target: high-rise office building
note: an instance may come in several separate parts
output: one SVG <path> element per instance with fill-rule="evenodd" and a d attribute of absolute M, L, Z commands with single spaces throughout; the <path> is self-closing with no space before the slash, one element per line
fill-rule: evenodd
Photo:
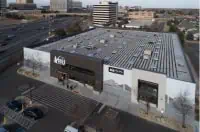
<path fill-rule="evenodd" d="M 72 8 L 75 9 L 81 9 L 82 7 L 82 2 L 78 0 L 73 0 L 72 3 Z"/>
<path fill-rule="evenodd" d="M 6 0 L 0 0 L 0 11 L 4 10 L 5 8 L 6 10 L 7 2 Z"/>
<path fill-rule="evenodd" d="M 33 3 L 33 0 L 16 0 L 16 3 L 19 4 L 26 4 Z"/>
<path fill-rule="evenodd" d="M 71 10 L 72 8 L 72 0 L 50 0 L 50 8 L 52 11 L 67 12 Z"/>
<path fill-rule="evenodd" d="M 118 14 L 118 4 L 117 2 L 113 3 L 115 2 L 104 1 L 106 0 L 102 1 L 97 5 L 94 5 L 93 8 L 93 22 L 94 26 L 107 26 L 115 24 L 117 20 Z"/>

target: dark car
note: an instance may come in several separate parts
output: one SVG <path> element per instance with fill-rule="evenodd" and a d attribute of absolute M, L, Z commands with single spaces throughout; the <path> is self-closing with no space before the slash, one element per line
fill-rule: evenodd
<path fill-rule="evenodd" d="M 22 114 L 27 117 L 35 119 L 35 120 L 40 119 L 44 116 L 44 113 L 42 112 L 43 111 L 37 108 L 30 107 L 30 108 L 25 109 Z"/>
<path fill-rule="evenodd" d="M 10 40 L 16 37 L 15 35 L 8 35 L 6 39 L 6 40 Z"/>
<path fill-rule="evenodd" d="M 7 102 L 7 104 L 6 104 L 8 108 L 9 108 L 17 112 L 21 111 L 22 109 L 22 103 L 20 101 L 16 100 L 12 100 L 12 101 Z"/>
<path fill-rule="evenodd" d="M 8 45 L 8 42 L 6 41 L 0 41 L 0 46 L 4 46 Z"/>

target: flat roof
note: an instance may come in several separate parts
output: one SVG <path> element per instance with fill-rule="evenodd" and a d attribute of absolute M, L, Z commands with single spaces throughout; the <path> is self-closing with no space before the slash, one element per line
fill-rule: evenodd
<path fill-rule="evenodd" d="M 36 49 L 48 52 L 52 50 L 59 50 L 67 52 L 79 54 L 97 58 L 104 59 L 104 64 L 117 67 L 131 70 L 133 68 L 145 70 L 153 72 L 160 73 L 167 75 L 167 77 L 175 79 L 189 82 L 193 82 L 193 79 L 191 75 L 186 61 L 184 55 L 179 39 L 177 35 L 172 33 L 164 33 L 148 32 L 128 30 L 98 28 L 93 30 L 86 32 L 49 44 L 36 48 Z M 144 51 L 149 50 L 151 55 L 149 59 L 144 59 Z M 89 51 L 87 48 L 93 46 L 97 48 Z M 74 45 L 79 45 L 76 49 Z"/>
<path fill-rule="evenodd" d="M 131 22 L 125 25 L 128 26 L 139 26 L 137 27 L 144 26 L 148 26 L 152 25 L 153 21 L 151 20 L 131 20 L 133 21 L 129 21 Z"/>

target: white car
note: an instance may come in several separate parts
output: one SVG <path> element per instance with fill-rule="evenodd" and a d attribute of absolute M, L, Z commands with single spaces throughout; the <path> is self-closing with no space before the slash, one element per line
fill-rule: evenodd
<path fill-rule="evenodd" d="M 78 132 L 78 129 L 77 129 L 73 127 L 68 125 L 65 129 L 64 132 Z"/>

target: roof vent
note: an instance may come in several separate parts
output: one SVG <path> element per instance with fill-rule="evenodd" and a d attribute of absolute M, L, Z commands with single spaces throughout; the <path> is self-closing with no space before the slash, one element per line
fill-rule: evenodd
<path fill-rule="evenodd" d="M 86 56 L 88 56 L 92 57 L 94 55 L 91 53 Z"/>
<path fill-rule="evenodd" d="M 154 57 L 153 60 L 157 61 L 160 60 L 156 57 Z"/>
<path fill-rule="evenodd" d="M 108 45 L 109 44 L 105 44 L 104 47 L 107 47 Z"/>
<path fill-rule="evenodd" d="M 101 38 L 100 43 L 105 44 L 106 42 L 106 40 L 102 39 Z"/>
<path fill-rule="evenodd" d="M 110 38 L 114 38 L 116 36 L 114 34 L 110 34 Z"/>
<path fill-rule="evenodd" d="M 118 51 L 114 50 L 113 49 L 112 54 L 116 54 L 117 52 Z"/>
<path fill-rule="evenodd" d="M 179 63 L 178 64 L 179 67 L 184 67 L 184 65 Z"/>
<path fill-rule="evenodd" d="M 70 53 L 75 53 L 75 50 L 71 50 L 73 51 L 70 51 Z"/>
<path fill-rule="evenodd" d="M 73 39 L 68 39 L 68 42 L 71 42 L 72 40 Z"/>
<path fill-rule="evenodd" d="M 157 51 L 155 51 L 154 54 L 159 54 L 159 52 Z"/>
<path fill-rule="evenodd" d="M 77 48 L 80 47 L 80 44 L 77 43 L 71 47 L 73 47 L 75 49 Z"/>
<path fill-rule="evenodd" d="M 122 49 L 122 46 L 118 46 L 118 49 Z"/>
<path fill-rule="evenodd" d="M 124 40 L 123 45 L 126 45 L 128 43 L 125 41 Z"/>
<path fill-rule="evenodd" d="M 95 49 L 97 48 L 93 45 L 89 45 L 85 48 L 89 50 Z"/>

